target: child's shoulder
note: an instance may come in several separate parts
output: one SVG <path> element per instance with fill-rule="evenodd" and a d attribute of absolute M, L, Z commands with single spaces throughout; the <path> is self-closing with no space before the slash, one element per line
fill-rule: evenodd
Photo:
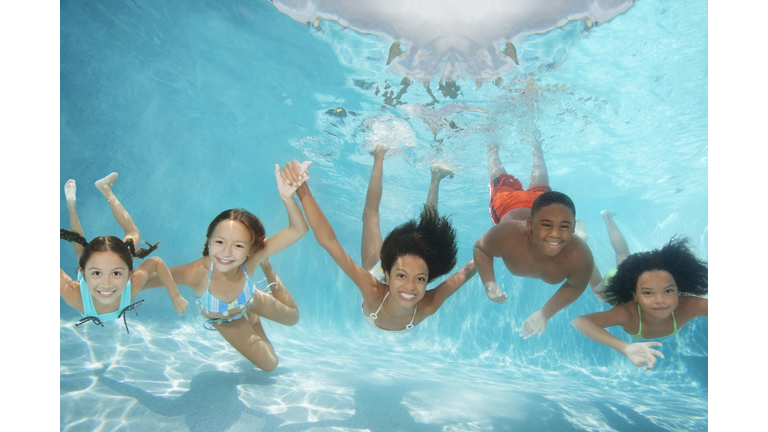
<path fill-rule="evenodd" d="M 67 304 L 71 307 L 75 308 L 78 312 L 83 313 L 82 298 L 80 288 L 80 281 L 76 280 L 70 280 L 65 286 L 63 290 L 61 290 L 61 296 Z"/>
<path fill-rule="evenodd" d="M 616 325 L 619 325 L 627 331 L 636 333 L 638 331 L 639 323 L 639 316 L 637 312 L 637 305 L 633 300 L 613 307 L 608 311 L 611 315 Z"/>
<path fill-rule="evenodd" d="M 210 272 L 211 266 L 211 259 L 206 256 L 187 264 L 184 264 L 170 267 L 171 274 L 177 284 L 182 284 L 193 288 L 200 284 L 202 281 L 206 281 Z"/>
<path fill-rule="evenodd" d="M 590 248 L 582 239 L 574 235 L 569 244 L 573 249 L 573 253 L 569 254 L 575 265 L 580 266 L 588 265 L 591 273 L 594 263 L 594 259 Z"/>
<path fill-rule="evenodd" d="M 708 316 L 708 300 L 709 299 L 695 296 L 681 295 L 678 299 L 678 305 L 675 310 L 676 314 L 676 319 L 678 322 L 678 328 L 690 320 L 696 317 L 704 316 Z"/>

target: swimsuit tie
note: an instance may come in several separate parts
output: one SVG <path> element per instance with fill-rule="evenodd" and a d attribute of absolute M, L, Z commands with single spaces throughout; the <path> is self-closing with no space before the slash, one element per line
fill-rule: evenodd
<path fill-rule="evenodd" d="M 133 310 L 136 314 L 136 316 L 138 316 L 138 312 L 134 309 L 139 306 L 144 300 L 143 299 L 129 305 L 123 309 L 120 313 L 117 318 L 119 319 L 122 316 L 124 320 L 125 327 L 128 334 L 130 333 L 127 326 L 126 315 L 125 316 L 126 311 Z"/>
<path fill-rule="evenodd" d="M 87 322 L 90 321 L 94 322 L 94 324 L 97 324 L 103 327 L 103 324 L 100 319 L 94 316 L 83 317 L 77 324 L 76 322 L 75 326 L 78 326 Z"/>

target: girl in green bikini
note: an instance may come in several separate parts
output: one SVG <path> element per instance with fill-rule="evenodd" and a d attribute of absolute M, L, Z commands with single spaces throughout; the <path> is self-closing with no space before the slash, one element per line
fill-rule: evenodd
<path fill-rule="evenodd" d="M 583 334 L 593 340 L 617 350 L 636 366 L 649 370 L 655 365 L 657 357 L 665 358 L 661 352 L 653 348 L 663 346 L 658 342 L 643 342 L 627 343 L 613 336 L 605 328 L 619 325 L 632 337 L 639 340 L 660 338 L 674 335 L 687 323 L 694 318 L 708 315 L 708 299 L 699 297 L 708 294 L 708 272 L 707 263 L 697 258 L 688 247 L 686 239 L 674 238 L 661 249 L 629 255 L 617 268 L 614 274 L 606 277 L 604 295 L 607 302 L 613 306 L 611 310 L 582 315 L 573 320 L 572 325 Z"/>

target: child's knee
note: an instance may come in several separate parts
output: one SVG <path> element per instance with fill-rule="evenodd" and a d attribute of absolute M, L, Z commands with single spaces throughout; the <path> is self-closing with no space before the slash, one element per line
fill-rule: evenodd
<path fill-rule="evenodd" d="M 272 356 L 264 361 L 253 362 L 257 367 L 266 372 L 270 372 L 276 369 L 278 365 L 279 361 L 276 356 Z"/>

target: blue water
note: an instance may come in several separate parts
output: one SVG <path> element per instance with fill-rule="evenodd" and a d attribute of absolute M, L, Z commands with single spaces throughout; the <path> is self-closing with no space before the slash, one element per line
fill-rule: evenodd
<path fill-rule="evenodd" d="M 385 162 L 381 221 L 382 233 L 418 214 L 426 197 L 432 161 L 451 164 L 457 175 L 441 183 L 439 211 L 451 215 L 459 240 L 459 264 L 471 259 L 471 244 L 490 227 L 485 143 L 497 140 L 506 169 L 527 184 L 532 157 L 525 140 L 540 134 L 552 187 L 570 195 L 587 227 L 588 243 L 603 274 L 614 266 L 614 257 L 599 211 L 611 208 L 632 252 L 659 247 L 677 233 L 687 236 L 699 257 L 708 257 L 707 5 L 692 1 L 641 1 L 609 22 L 587 30 L 580 21 L 520 43 L 521 72 L 505 75 L 502 87 L 459 80 L 455 99 L 430 84 L 438 108 L 454 102 L 475 105 L 488 113 L 462 112 L 431 120 L 410 116 L 404 106 L 433 102 L 422 83 L 411 84 L 396 102 L 402 78 L 383 70 L 389 47 L 373 35 L 362 35 L 327 21 L 317 31 L 281 14 L 268 1 L 127 1 L 103 3 L 61 2 L 61 87 L 60 226 L 70 227 L 62 187 L 70 177 L 78 182 L 78 212 L 87 237 L 123 234 L 93 182 L 116 170 L 121 176 L 113 189 L 148 242 L 163 241 L 156 254 L 171 266 L 199 258 L 209 221 L 225 208 L 243 207 L 260 216 L 269 235 L 287 225 L 287 215 L 275 189 L 274 166 L 294 159 L 311 160 L 311 189 L 351 257 L 359 257 L 362 207 L 373 158 L 366 153 L 374 136 L 393 137 L 398 147 Z M 403 338 L 366 327 L 360 313 L 360 294 L 309 234 L 270 261 L 298 302 L 301 318 L 295 327 L 263 323 L 281 361 L 271 374 L 258 370 L 216 335 L 203 330 L 191 289 L 180 288 L 191 307 L 179 318 L 162 289 L 143 292 L 144 304 L 129 316 L 130 335 L 119 322 L 73 327 L 80 315 L 60 301 L 60 426 L 62 430 L 173 430 L 390 431 L 529 430 L 674 431 L 708 430 L 708 319 L 693 320 L 674 338 L 662 339 L 665 356 L 651 372 L 637 369 L 615 351 L 586 339 L 569 325 L 576 316 L 606 308 L 589 292 L 550 320 L 545 334 L 524 341 L 516 335 L 521 323 L 553 294 L 557 287 L 510 276 L 497 259 L 497 279 L 510 298 L 503 306 L 487 301 L 478 277 L 467 283 L 435 314 Z M 59 265 L 73 277 L 76 261 L 71 246 L 61 241 Z M 328 114 L 342 106 L 347 117 Z"/>

